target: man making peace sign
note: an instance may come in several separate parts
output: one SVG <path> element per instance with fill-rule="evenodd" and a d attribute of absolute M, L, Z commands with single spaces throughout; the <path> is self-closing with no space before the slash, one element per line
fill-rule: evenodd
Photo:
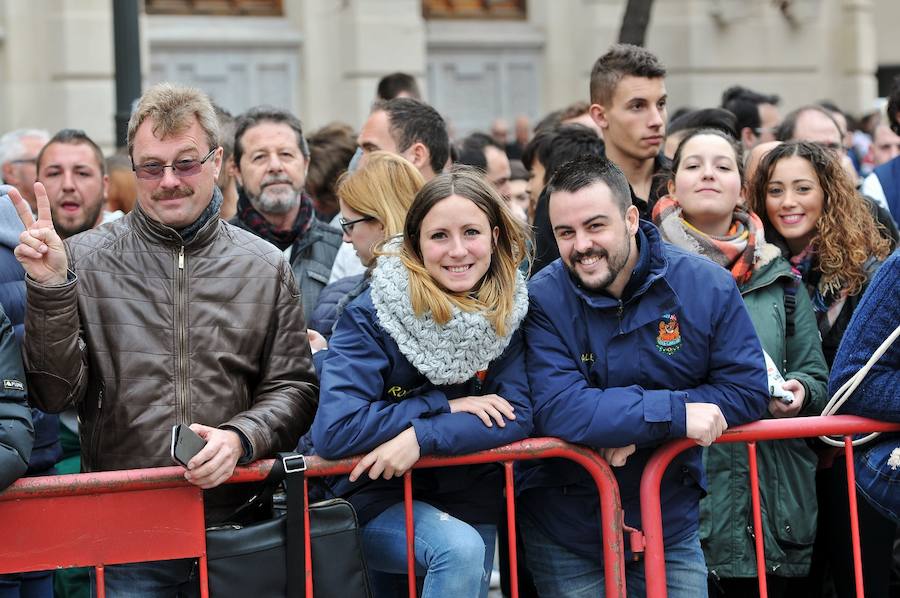
<path fill-rule="evenodd" d="M 173 424 L 187 423 L 208 442 L 188 464 L 185 479 L 207 490 L 228 480 L 236 464 L 293 448 L 312 421 L 317 401 L 317 390 L 296 283 L 281 251 L 268 243 L 219 219 L 222 196 L 215 184 L 222 158 L 216 117 L 207 96 L 194 89 L 161 84 L 145 92 L 129 122 L 128 147 L 137 179 L 138 196 L 135 210 L 119 220 L 62 241 L 53 226 L 47 194 L 42 184 L 35 184 L 37 219 L 17 191 L 9 193 L 26 228 L 14 253 L 28 274 L 24 352 L 30 399 L 39 408 L 55 413 L 74 403 L 80 416 L 82 461 L 85 472 L 171 465 L 168 442 Z M 193 593 L 197 587 L 192 560 L 108 567 L 106 581 L 108 595 L 157 596 L 166 588 Z M 247 498 L 252 489 L 229 486 L 205 493 L 208 521 L 219 522 Z"/>

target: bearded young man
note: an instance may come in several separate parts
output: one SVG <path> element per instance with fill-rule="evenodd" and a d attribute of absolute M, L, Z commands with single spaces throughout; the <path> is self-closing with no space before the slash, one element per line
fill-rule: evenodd
<path fill-rule="evenodd" d="M 655 448 L 668 440 L 687 437 L 707 447 L 728 427 L 759 419 L 769 403 L 763 352 L 736 285 L 728 273 L 707 260 L 663 243 L 654 225 L 640 220 L 625 175 L 607 159 L 596 156 L 580 158 L 560 167 L 548 183 L 550 219 L 561 257 L 537 274 L 529 284 L 530 307 L 525 326 L 527 369 L 534 402 L 535 433 L 595 447 L 615 466 L 627 525 L 642 528 L 638 491 L 642 470 Z M 603 594 L 603 568 L 598 495 L 593 480 L 580 466 L 562 460 L 521 465 L 519 474 L 521 524 L 528 564 L 541 597 L 595 597 Z M 706 567 L 698 536 L 699 503 L 705 483 L 699 447 L 682 453 L 663 477 L 661 492 L 669 596 L 691 598 L 706 595 Z M 629 596 L 644 596 L 643 563 L 627 562 L 626 581 Z"/>
<path fill-rule="evenodd" d="M 55 230 L 61 238 L 65 239 L 93 228 L 102 222 L 109 184 L 102 152 L 97 144 L 81 130 L 63 129 L 54 135 L 40 151 L 37 158 L 37 180 L 43 184 L 50 203 L 51 215 Z"/>

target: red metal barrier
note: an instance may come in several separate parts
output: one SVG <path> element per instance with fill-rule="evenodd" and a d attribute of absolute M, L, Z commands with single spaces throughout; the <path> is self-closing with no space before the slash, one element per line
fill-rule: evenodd
<path fill-rule="evenodd" d="M 829 416 L 825 417 L 804 417 L 761 421 L 729 429 L 718 439 L 717 443 L 747 443 L 751 481 L 751 495 L 754 521 L 757 531 L 762 529 L 756 457 L 756 441 L 777 440 L 793 438 L 840 435 L 845 439 L 850 517 L 857 596 L 864 596 L 862 578 L 853 458 L 852 436 L 860 433 L 900 431 L 900 424 L 888 423 L 852 416 Z M 645 547 L 645 573 L 648 598 L 665 598 L 667 594 L 665 571 L 664 541 L 660 500 L 660 488 L 662 477 L 671 461 L 684 450 L 697 446 L 691 439 L 680 439 L 658 449 L 648 462 L 642 475 L 640 491 L 641 509 Z M 766 587 L 763 533 L 755 533 L 755 540 L 760 596 L 767 597 Z"/>
<path fill-rule="evenodd" d="M 0 573 L 32 571 L 77 566 L 95 566 L 97 573 L 99 598 L 103 598 L 103 565 L 199 556 L 201 596 L 208 597 L 204 517 L 201 491 L 184 480 L 181 467 L 162 468 L 22 479 L 0 495 L 0 529 L 4 529 L 4 541 L 0 543 Z M 564 457 L 584 466 L 593 478 L 599 491 L 606 596 L 625 597 L 623 517 L 617 483 L 609 465 L 594 451 L 552 438 L 527 439 L 510 445 L 470 455 L 454 457 L 425 457 L 416 464 L 415 469 L 502 462 L 505 472 L 512 597 L 518 596 L 514 495 L 512 468 L 513 461 Z M 307 477 L 348 474 L 360 459 L 356 457 L 333 462 L 310 456 L 307 460 Z M 272 465 L 271 459 L 238 468 L 228 483 L 263 481 Z M 407 507 L 407 543 L 412 546 L 411 472 L 406 473 L 404 482 Z M 408 548 L 409 594 L 415 597 L 414 553 Z M 313 597 L 309 542 L 307 533 L 306 568 L 307 595 Z"/>

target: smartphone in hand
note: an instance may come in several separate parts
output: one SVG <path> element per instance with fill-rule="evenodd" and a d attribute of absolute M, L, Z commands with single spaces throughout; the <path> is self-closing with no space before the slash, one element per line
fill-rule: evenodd
<path fill-rule="evenodd" d="M 182 466 L 187 467 L 189 461 L 206 445 L 205 441 L 185 424 L 178 424 L 172 427 L 171 456 L 174 461 Z"/>

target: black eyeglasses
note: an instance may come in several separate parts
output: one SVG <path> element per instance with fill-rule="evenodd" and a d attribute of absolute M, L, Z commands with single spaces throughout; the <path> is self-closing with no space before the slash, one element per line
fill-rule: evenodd
<path fill-rule="evenodd" d="M 199 173 L 203 166 L 214 154 L 217 148 L 213 148 L 205 157 L 200 160 L 194 159 L 179 160 L 170 164 L 164 164 L 157 162 L 147 162 L 140 165 L 133 165 L 133 170 L 138 178 L 148 180 L 152 180 L 161 179 L 164 175 L 165 168 L 172 168 L 174 174 L 179 177 L 186 177 L 193 176 Z"/>
<path fill-rule="evenodd" d="M 339 220 L 340 225 L 344 233 L 349 235 L 353 230 L 355 224 L 362 222 L 370 221 L 376 218 L 372 216 L 364 216 L 357 219 L 351 220 L 347 220 L 342 217 Z"/>
<path fill-rule="evenodd" d="M 14 164 L 29 164 L 36 165 L 38 159 L 34 158 L 24 158 L 22 159 L 18 159 L 10 160 L 9 163 Z"/>

